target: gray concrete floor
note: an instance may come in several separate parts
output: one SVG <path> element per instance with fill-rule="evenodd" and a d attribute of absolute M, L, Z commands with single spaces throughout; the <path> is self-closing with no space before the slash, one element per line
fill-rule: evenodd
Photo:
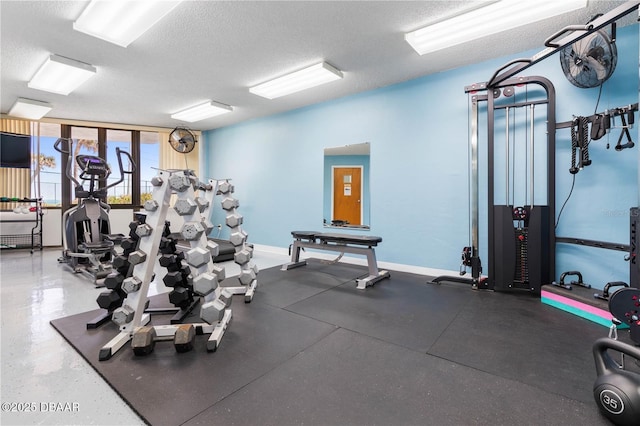
<path fill-rule="evenodd" d="M 97 309 L 96 298 L 103 289 L 96 288 L 86 275 L 74 274 L 66 265 L 56 262 L 62 251 L 55 247 L 30 254 L 29 250 L 1 250 L 0 255 L 0 296 L 1 318 L 0 338 L 1 384 L 0 400 L 2 404 L 0 423 L 4 425 L 131 425 L 144 424 L 138 416 L 71 346 L 49 325 L 50 320 Z M 285 256 L 255 250 L 253 262 L 261 269 L 279 265 L 288 260 Z M 168 291 L 159 278 L 150 286 L 150 296 Z M 232 262 L 224 262 L 227 277 L 237 275 L 240 268 Z M 157 276 L 161 278 L 164 274 L 159 266 Z"/>

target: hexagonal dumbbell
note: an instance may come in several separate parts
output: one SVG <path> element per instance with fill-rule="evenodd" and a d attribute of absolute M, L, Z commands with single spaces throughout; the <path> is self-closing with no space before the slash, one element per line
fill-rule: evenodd
<path fill-rule="evenodd" d="M 259 273 L 259 269 L 257 265 L 255 264 L 251 264 L 250 267 L 251 271 L 252 269 L 253 271 L 256 275 Z M 253 257 L 253 254 L 250 255 Z"/>
<path fill-rule="evenodd" d="M 230 307 L 232 303 L 232 300 L 233 294 L 230 290 L 226 288 L 222 288 L 218 297 L 220 301 L 224 303 L 226 307 Z"/>
<path fill-rule="evenodd" d="M 210 234 L 213 231 L 214 227 L 214 226 L 211 221 L 205 218 L 203 218 L 202 217 L 201 222 L 204 228 L 205 232 L 206 235 Z"/>
<path fill-rule="evenodd" d="M 168 272 L 163 279 L 164 284 L 168 287 L 184 286 L 189 284 L 190 269 L 187 265 L 183 265 L 177 270 Z"/>
<path fill-rule="evenodd" d="M 229 182 L 228 181 L 224 181 L 218 185 L 218 192 L 222 194 L 233 193 L 234 189 L 233 185 Z"/>
<path fill-rule="evenodd" d="M 184 308 L 188 307 L 191 302 L 193 301 L 193 297 L 191 293 L 187 288 L 183 287 L 175 287 L 169 294 L 169 299 L 172 304 L 177 307 Z"/>
<path fill-rule="evenodd" d="M 205 296 L 209 294 L 215 290 L 218 286 L 217 277 L 209 272 L 206 272 L 199 275 L 193 279 L 193 288 L 194 292 L 201 296 Z"/>
<path fill-rule="evenodd" d="M 246 264 L 250 261 L 251 257 L 251 253 L 248 250 L 244 249 L 234 254 L 234 262 L 240 265 L 244 265 Z"/>
<path fill-rule="evenodd" d="M 239 201 L 236 199 L 232 197 L 227 197 L 222 200 L 221 204 L 223 209 L 227 211 L 231 211 L 235 208 L 239 207 Z"/>
<path fill-rule="evenodd" d="M 114 290 L 108 290 L 100 293 L 96 301 L 99 307 L 106 310 L 110 312 L 121 306 L 124 300 L 124 298 L 118 291 Z"/>
<path fill-rule="evenodd" d="M 190 199 L 179 199 L 175 202 L 173 207 L 177 214 L 181 216 L 192 215 L 195 211 L 198 206 L 194 200 Z"/>
<path fill-rule="evenodd" d="M 151 226 L 145 223 L 146 224 L 141 224 L 137 226 L 135 231 L 136 235 L 141 238 L 144 237 L 151 235 L 151 234 L 153 230 Z"/>
<path fill-rule="evenodd" d="M 112 318 L 113 322 L 120 326 L 128 323 L 132 321 L 135 313 L 134 309 L 127 305 L 125 305 L 118 308 L 113 311 Z"/>
<path fill-rule="evenodd" d="M 137 245 L 137 241 L 133 239 L 129 238 L 125 238 L 120 244 L 120 245 L 123 250 L 123 255 L 127 256 L 136 249 Z"/>
<path fill-rule="evenodd" d="M 119 273 L 120 272 L 112 272 L 104 279 L 104 284 L 107 289 L 113 290 L 119 288 L 121 288 L 122 283 L 124 280 L 124 275 Z"/>
<path fill-rule="evenodd" d="M 219 255 L 219 245 L 215 242 L 211 240 L 207 240 L 207 249 L 210 253 L 211 257 L 214 258 Z"/>
<path fill-rule="evenodd" d="M 158 176 L 156 176 L 151 179 L 151 183 L 152 185 L 157 187 L 162 185 L 164 182 L 162 178 Z"/>
<path fill-rule="evenodd" d="M 195 339 L 196 334 L 196 330 L 194 324 L 183 324 L 178 326 L 174 335 L 174 341 L 173 339 L 174 346 L 177 352 L 182 353 L 187 352 L 193 349 L 193 343 Z"/>
<path fill-rule="evenodd" d="M 182 265 L 181 260 L 185 258 L 182 252 L 177 254 L 162 254 L 160 257 L 159 262 L 161 266 L 167 268 L 167 270 L 171 272 L 180 270 Z"/>
<path fill-rule="evenodd" d="M 195 247 L 186 252 L 185 259 L 189 265 L 197 268 L 206 264 L 211 261 L 211 255 L 210 251 L 201 247 Z"/>
<path fill-rule="evenodd" d="M 142 263 L 146 261 L 147 255 L 141 250 L 136 250 L 129 255 L 128 260 L 132 265 L 134 265 Z"/>
<path fill-rule="evenodd" d="M 176 242 L 173 238 L 162 237 L 160 242 L 159 249 L 160 253 L 165 254 L 170 254 L 175 253 L 177 248 L 176 246 Z"/>
<path fill-rule="evenodd" d="M 237 214 L 233 214 L 226 216 L 226 225 L 231 228 L 234 228 L 240 226 L 243 222 L 243 218 L 241 215 Z"/>
<path fill-rule="evenodd" d="M 210 203 L 209 202 L 206 198 L 202 197 L 197 197 L 195 201 L 197 205 L 200 212 L 202 212 L 207 208 L 208 208 Z"/>
<path fill-rule="evenodd" d="M 191 181 L 188 177 L 181 174 L 172 174 L 169 178 L 169 186 L 174 190 L 178 192 L 183 192 L 188 189 L 191 185 Z"/>
<path fill-rule="evenodd" d="M 154 327 L 150 326 L 143 326 L 136 330 L 132 336 L 131 345 L 133 351 L 136 356 L 142 356 L 150 354 L 154 349 L 157 336 L 156 332 Z"/>
<path fill-rule="evenodd" d="M 159 206 L 158 202 L 155 200 L 147 200 L 144 204 L 144 208 L 147 212 L 148 211 L 152 212 L 157 210 Z"/>
<path fill-rule="evenodd" d="M 226 277 L 226 272 L 224 267 L 217 265 L 213 265 L 211 269 L 211 273 L 212 273 L 217 277 L 218 281 L 218 282 L 222 282 Z"/>
<path fill-rule="evenodd" d="M 201 307 L 200 316 L 201 319 L 212 325 L 218 323 L 224 316 L 224 312 L 227 307 L 224 302 L 219 299 L 214 300 L 206 303 Z"/>
<path fill-rule="evenodd" d="M 142 283 L 142 281 L 137 277 L 133 276 L 125 279 L 122 285 L 122 290 L 128 294 L 134 293 L 140 290 Z"/>
<path fill-rule="evenodd" d="M 237 247 L 243 245 L 246 240 L 247 233 L 240 231 L 235 231 L 237 232 L 232 232 L 229 237 L 229 240 L 234 247 Z"/>
<path fill-rule="evenodd" d="M 182 226 L 181 230 L 181 234 L 184 239 L 189 241 L 196 240 L 200 238 L 204 232 L 204 228 L 200 222 L 190 221 L 192 222 L 187 222 Z"/>
<path fill-rule="evenodd" d="M 245 285 L 249 285 L 252 281 L 256 279 L 256 273 L 251 269 L 246 269 L 241 271 L 238 277 L 241 284 Z"/>

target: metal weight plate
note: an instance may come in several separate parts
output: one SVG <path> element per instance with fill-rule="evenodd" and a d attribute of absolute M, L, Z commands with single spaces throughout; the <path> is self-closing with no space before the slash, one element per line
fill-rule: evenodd
<path fill-rule="evenodd" d="M 640 343 L 640 289 L 630 288 L 622 288 L 609 297 L 609 310 L 614 317 L 630 327 L 631 337 L 635 342 Z"/>

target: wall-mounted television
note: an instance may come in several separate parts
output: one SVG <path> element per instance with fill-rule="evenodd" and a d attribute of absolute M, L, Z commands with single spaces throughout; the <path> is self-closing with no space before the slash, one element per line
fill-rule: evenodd
<path fill-rule="evenodd" d="M 4 132 L 0 132 L 0 167 L 9 168 L 31 168 L 31 136 Z"/>

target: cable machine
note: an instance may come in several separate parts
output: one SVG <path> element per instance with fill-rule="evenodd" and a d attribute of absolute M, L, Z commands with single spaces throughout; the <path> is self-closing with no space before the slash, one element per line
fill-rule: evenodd
<path fill-rule="evenodd" d="M 542 77 L 521 77 L 503 81 L 492 88 L 493 96 L 488 96 L 487 102 L 488 130 L 488 214 L 489 286 L 497 290 L 521 289 L 539 293 L 542 285 L 552 281 L 555 274 L 555 239 L 553 226 L 555 214 L 555 91 L 551 81 Z M 496 142 L 496 120 L 498 111 L 504 111 L 505 131 L 504 159 L 505 167 L 505 198 L 502 204 L 496 203 L 496 165 L 499 152 Z M 536 166 L 536 151 L 541 148 L 546 151 L 546 194 L 542 203 L 536 205 L 536 171 L 545 167 Z M 512 126 L 516 127 L 516 113 L 524 109 L 526 130 L 528 137 L 525 147 L 519 146 L 515 136 L 511 139 Z M 524 87 L 528 96 L 532 84 L 544 90 L 545 96 L 539 99 L 518 101 L 516 90 Z M 526 169 L 524 195 L 521 206 L 516 204 L 515 187 L 518 182 L 516 177 L 519 166 Z M 545 108 L 545 116 L 537 120 L 544 120 L 546 137 L 536 139 L 536 111 L 537 106 Z M 525 164 L 518 165 L 514 150 L 525 148 Z M 514 113 L 514 124 L 510 122 L 510 113 Z"/>
<path fill-rule="evenodd" d="M 470 133 L 470 170 L 470 246 L 463 248 L 460 276 L 440 276 L 430 282 L 435 283 L 447 281 L 471 284 L 474 289 L 524 289 L 539 293 L 541 284 L 551 282 L 555 274 L 555 228 L 555 91 L 550 81 L 542 77 L 512 77 L 517 74 L 598 30 L 618 20 L 638 8 L 640 2 L 633 0 L 624 3 L 604 15 L 595 18 L 585 25 L 567 26 L 544 41 L 546 48 L 530 58 L 519 58 L 507 63 L 497 70 L 486 83 L 478 83 L 465 87 L 465 93 L 471 94 Z M 503 204 L 495 205 L 495 133 L 496 111 L 504 110 L 507 147 L 510 136 L 508 123 L 509 111 L 515 108 L 529 110 L 531 164 L 529 166 L 530 204 L 519 206 L 513 205 L 513 197 L 509 197 L 509 176 L 512 172 L 507 153 L 505 190 L 506 196 Z M 487 101 L 488 119 L 488 248 L 489 252 L 488 275 L 483 277 L 478 245 L 479 240 L 478 157 L 478 103 Z M 546 106 L 546 141 L 547 161 L 546 202 L 539 205 L 534 203 L 535 177 L 534 162 L 536 109 L 538 105 Z M 528 87 L 535 84 L 546 92 L 546 99 L 534 102 L 495 103 L 500 96 L 510 98 L 518 87 Z M 634 277 L 640 276 L 640 268 L 635 261 L 635 250 L 629 255 L 633 258 L 632 273 Z M 632 215 L 632 241 L 639 240 L 635 231 L 638 220 Z M 472 278 L 462 277 L 467 266 L 471 268 Z M 581 161 L 588 160 L 588 153 L 584 156 L 581 148 Z M 619 141 L 620 149 L 628 148 Z"/>

